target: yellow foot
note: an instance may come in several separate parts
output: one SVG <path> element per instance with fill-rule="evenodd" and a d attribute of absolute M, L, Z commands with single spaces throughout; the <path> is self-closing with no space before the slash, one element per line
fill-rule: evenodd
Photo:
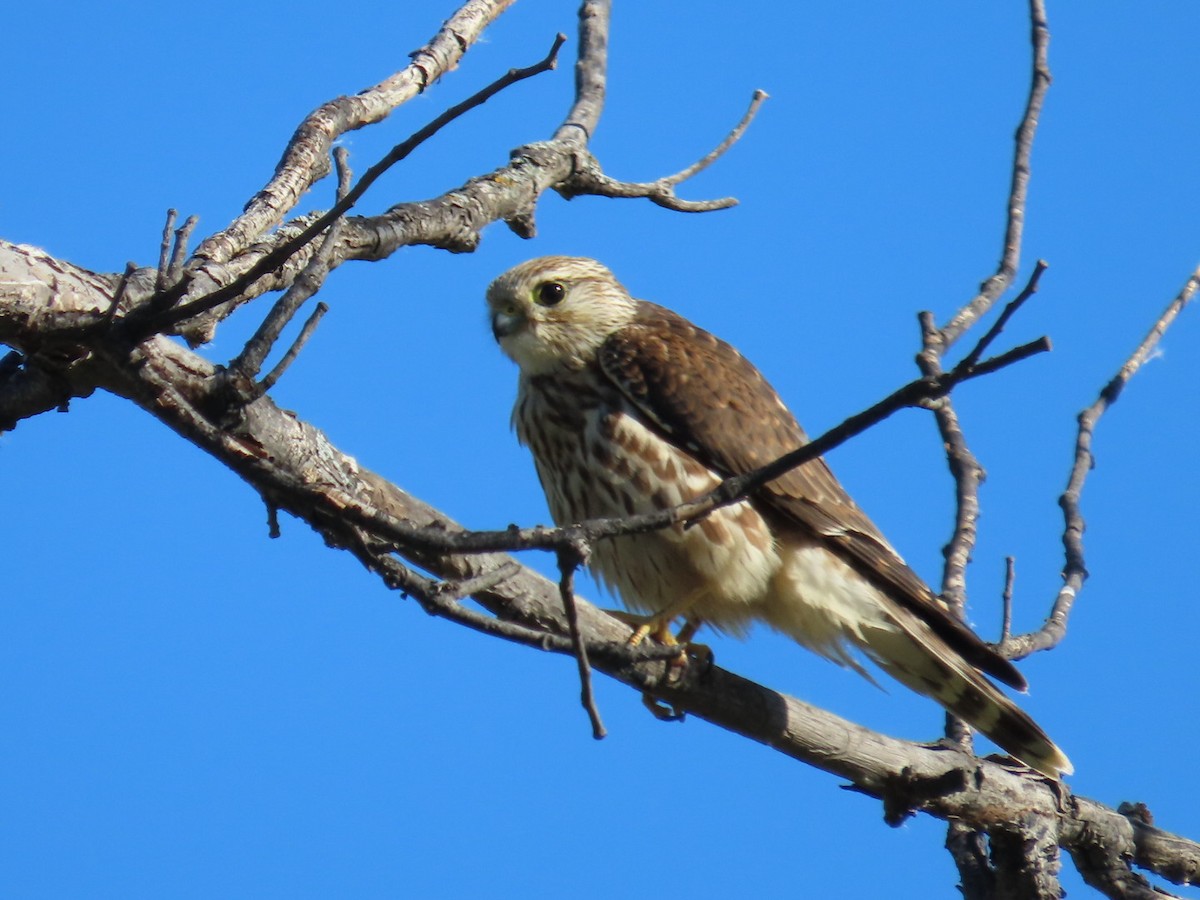
<path fill-rule="evenodd" d="M 674 616 L 666 617 L 661 615 L 649 616 L 640 615 L 618 610 L 605 610 L 608 614 L 634 629 L 634 634 L 626 641 L 631 646 L 638 646 L 648 635 L 656 641 L 667 646 L 672 646 L 678 643 L 669 629 Z"/>
<path fill-rule="evenodd" d="M 685 645 L 689 652 L 694 648 L 711 660 L 711 651 L 707 646 L 692 644 L 692 639 L 703 624 L 703 620 L 690 615 L 676 634 L 671 633 L 670 627 L 676 616 L 659 614 L 651 616 L 640 615 L 620 610 L 607 609 L 606 613 L 634 629 L 634 633 L 626 642 L 631 646 L 637 646 L 648 636 L 664 646 Z"/>

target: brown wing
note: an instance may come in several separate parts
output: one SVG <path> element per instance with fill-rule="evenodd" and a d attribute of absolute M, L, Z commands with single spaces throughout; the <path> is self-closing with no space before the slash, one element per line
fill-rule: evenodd
<path fill-rule="evenodd" d="M 693 454 L 713 470 L 724 475 L 742 474 L 764 465 L 809 441 L 806 434 L 759 371 L 737 350 L 668 309 L 641 300 L 638 319 L 610 337 L 600 351 L 601 370 L 669 441 Z M 754 501 L 822 539 L 826 546 L 899 604 L 915 613 L 968 662 L 1014 688 L 1024 690 L 1027 682 L 1009 661 L 999 656 L 972 631 L 948 613 L 940 600 L 902 560 L 872 523 L 845 492 L 823 459 L 817 459 L 789 472 L 760 491 Z"/>

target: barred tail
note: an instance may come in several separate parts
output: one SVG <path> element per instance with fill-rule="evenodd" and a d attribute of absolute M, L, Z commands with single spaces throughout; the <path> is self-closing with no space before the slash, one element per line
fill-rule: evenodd
<path fill-rule="evenodd" d="M 925 624 L 906 610 L 892 610 L 895 627 L 868 625 L 860 630 L 861 647 L 883 670 L 914 691 L 930 697 L 989 738 L 1004 750 L 1027 765 L 1052 778 L 1070 774 L 1074 771 L 1069 760 L 1034 720 L 948 645 Z"/>

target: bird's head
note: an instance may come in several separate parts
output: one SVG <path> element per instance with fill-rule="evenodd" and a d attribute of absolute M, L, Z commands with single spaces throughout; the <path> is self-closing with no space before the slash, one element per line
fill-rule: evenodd
<path fill-rule="evenodd" d="M 493 334 L 504 352 L 528 375 L 580 370 L 589 365 L 608 336 L 633 320 L 637 311 L 637 303 L 606 267 L 591 259 L 572 257 L 553 256 L 534 259 L 516 266 L 495 279 L 487 290 L 487 301 Z"/>

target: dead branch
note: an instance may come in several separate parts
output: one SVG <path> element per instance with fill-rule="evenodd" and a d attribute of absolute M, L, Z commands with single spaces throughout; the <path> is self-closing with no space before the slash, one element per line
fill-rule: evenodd
<path fill-rule="evenodd" d="M 1026 106 L 1016 133 L 1002 253 L 997 271 L 983 282 L 976 297 L 963 306 L 944 327 L 938 328 L 931 313 L 921 313 L 922 348 L 917 357 L 917 366 L 926 377 L 935 377 L 943 371 L 944 358 L 950 347 L 987 313 L 1010 287 L 1019 267 L 1033 143 L 1044 99 L 1051 80 L 1048 59 L 1049 34 L 1044 0 L 1030 0 L 1032 70 Z M 951 536 L 943 551 L 944 559 L 941 595 L 955 615 L 965 620 L 966 598 L 966 572 L 977 537 L 980 487 L 987 473 L 970 448 L 951 399 L 948 395 L 931 406 L 955 487 L 955 520 Z M 1043 860 L 1030 873 L 1015 862 L 1035 863 L 1037 854 L 1005 853 L 1012 843 L 1002 834 L 992 833 L 993 864 L 985 883 L 978 873 L 977 843 L 960 833 L 962 829 L 949 830 L 946 845 L 959 869 L 964 887 L 979 890 L 1007 891 L 1007 895 L 1057 896 L 1056 859 Z M 1025 290 L 1011 303 L 961 363 L 975 364 L 1011 317 L 1034 291 L 1046 264 L 1039 262 Z M 971 730 L 954 716 L 947 715 L 946 737 L 958 746 L 971 750 Z M 1000 883 L 1015 878 L 1026 878 L 1020 885 Z M 1006 621 L 1011 607 L 1006 606 Z"/>
<path fill-rule="evenodd" d="M 982 470 L 971 455 L 947 396 L 956 385 L 1049 349 L 1042 339 L 982 361 L 983 354 L 1036 284 L 1039 274 L 960 363 L 944 373 L 943 355 L 1007 290 L 1018 268 L 1031 145 L 1048 80 L 1046 15 L 1041 0 L 1031 0 L 1034 54 L 1033 83 L 1017 139 L 1004 249 L 997 275 L 942 330 L 926 319 L 924 376 L 807 445 L 759 470 L 725 482 L 710 495 L 653 516 L 585 523 L 577 528 L 471 532 L 355 463 L 314 428 L 276 407 L 264 391 L 304 344 L 309 326 L 258 389 L 232 399 L 219 368 L 154 331 L 188 324 L 189 338 L 202 340 L 237 301 L 290 287 L 271 315 L 288 321 L 334 267 L 347 259 L 378 259 L 409 243 L 471 250 L 484 226 L 502 219 L 519 234 L 532 236 L 536 201 L 545 190 L 645 198 L 677 211 L 712 209 L 733 201 L 682 202 L 673 190 L 724 153 L 740 137 L 766 94 L 757 93 L 744 119 L 716 149 L 681 172 L 639 185 L 606 177 L 586 149 L 603 109 L 609 3 L 589 0 L 580 9 L 581 46 L 574 104 L 552 140 L 521 147 L 507 166 L 432 201 L 397 205 L 380 217 L 343 217 L 373 179 L 374 167 L 325 214 L 299 218 L 264 237 L 293 208 L 302 191 L 327 173 L 329 143 L 336 134 L 377 121 L 448 69 L 508 2 L 467 2 L 405 71 L 355 98 L 341 98 L 317 110 L 298 128 L 273 178 L 229 228 L 204 240 L 190 262 L 183 261 L 194 218 L 173 233 L 174 210 L 163 232 L 157 267 L 101 277 L 23 247 L 0 242 L 0 339 L 21 350 L 0 361 L 0 427 L 102 388 L 130 400 L 234 471 L 259 492 L 272 516 L 281 508 L 306 521 L 333 546 L 346 549 L 387 586 L 414 596 L 428 613 L 513 642 L 575 656 L 595 734 L 604 733 L 589 685 L 591 666 L 676 708 L 851 781 L 857 790 L 881 799 L 888 822 L 920 811 L 954 823 L 955 856 L 967 881 L 1013 896 L 1050 896 L 1056 888 L 1057 846 L 1069 849 L 1087 880 L 1114 896 L 1141 896 L 1149 887 L 1129 869 L 1128 860 L 1182 884 L 1196 880 L 1200 845 L 1151 827 L 1137 811 L 1114 810 L 1070 794 L 1064 786 L 950 747 L 932 747 L 884 737 L 715 666 L 678 665 L 674 648 L 629 648 L 627 628 L 576 596 L 572 578 L 591 541 L 695 520 L 721 505 L 734 503 L 907 405 L 934 406 L 959 487 L 959 519 L 947 558 L 946 593 L 961 597 L 966 561 L 974 541 L 975 499 Z M 1091 431 L 1200 283 L 1200 269 L 1081 421 L 1075 466 L 1063 501 L 1068 562 L 1058 631 L 1046 629 L 1004 642 L 1018 656 L 1056 643 L 1084 576 L 1078 496 L 1091 461 Z M 557 587 L 494 550 L 505 548 L 558 550 L 562 577 Z M 233 365 L 256 377 L 283 324 L 266 323 Z M 392 164 L 468 106 L 460 103 L 384 157 Z M 113 328 L 124 307 L 126 324 L 147 327 Z M 984 857 L 982 833 L 990 838 L 992 859 Z M 551 67 L 560 42 L 538 66 Z M 471 596 L 486 612 L 463 604 Z M 139 321 L 139 308 L 158 314 Z"/>
<path fill-rule="evenodd" d="M 406 158 L 418 147 L 434 136 L 444 127 L 513 84 L 555 68 L 558 52 L 566 38 L 559 33 L 545 58 L 529 67 L 510 70 L 487 86 L 439 115 L 404 141 L 396 145 L 380 160 L 368 169 L 355 185 L 328 211 L 318 216 L 298 233 L 277 245 L 232 282 L 214 291 L 182 304 L 154 318 L 148 325 L 148 333 L 164 330 L 234 299 L 259 278 L 295 255 L 297 251 L 338 220 L 354 205 L 377 179 L 395 164 Z M 181 282 L 174 292 L 180 296 L 187 292 L 187 282 Z"/>
<path fill-rule="evenodd" d="M 456 67 L 466 52 L 477 41 L 487 26 L 509 7 L 514 0 L 468 0 L 443 25 L 429 42 L 411 54 L 412 64 L 377 84 L 350 96 L 337 97 L 310 113 L 294 132 L 270 181 L 254 195 L 243 213 L 225 229 L 205 239 L 197 249 L 188 267 L 196 283 L 205 284 L 201 269 L 216 263 L 218 269 L 248 248 L 264 232 L 281 221 L 313 184 L 329 173 L 329 157 L 333 141 L 345 133 L 379 122 L 400 106 L 425 90 Z"/>
<path fill-rule="evenodd" d="M 658 696 L 674 707 L 852 781 L 861 789 L 900 808 L 969 823 L 976 828 L 1011 827 L 1032 809 L 1058 823 L 1058 843 L 1071 849 L 1084 840 L 1118 846 L 1107 834 L 1126 818 L 1103 806 L 1063 803 L 1062 787 L 999 764 L 957 752 L 888 738 L 714 666 L 688 666 L 672 676 L 669 662 L 620 649 L 630 629 L 576 597 L 580 629 L 594 667 L 638 690 Z M 390 586 L 435 597 L 438 591 L 380 549 L 391 545 L 392 535 L 361 526 L 358 516 L 337 513 L 341 497 L 381 511 L 414 530 L 460 532 L 458 524 L 368 471 L 330 445 L 319 431 L 280 409 L 265 395 L 247 405 L 234 433 L 215 426 L 205 417 L 218 379 L 216 367 L 167 337 L 152 337 L 124 356 L 103 348 L 94 355 L 93 384 L 126 397 L 219 460 L 254 487 L 269 504 L 306 519 L 332 546 L 348 547 Z M 405 549 L 416 565 L 459 586 L 448 594 L 483 585 L 473 596 L 493 614 L 489 617 L 444 598 L 436 613 L 480 630 L 559 652 L 573 652 L 559 587 L 498 553 L 436 553 Z M 1154 837 L 1155 856 L 1135 849 L 1134 859 L 1178 875 L 1200 849 L 1182 838 L 1159 836 Z M 74 298 L 88 307 L 99 307 L 111 299 L 106 286 L 98 283 L 90 300 Z M 60 261 L 52 262 L 66 284 L 87 284 Z"/>
<path fill-rule="evenodd" d="M 557 189 L 567 200 L 584 193 L 613 198 L 645 198 L 664 208 L 681 212 L 707 212 L 731 207 L 737 204 L 736 198 L 729 197 L 698 201 L 685 200 L 676 196 L 675 187 L 702 171 L 720 157 L 739 140 L 756 115 L 759 108 L 768 96 L 763 90 L 756 90 L 746 113 L 721 143 L 706 155 L 680 172 L 660 178 L 652 182 L 638 183 L 620 181 L 607 176 L 591 156 L 583 160 L 579 168 L 568 181 Z"/>
<path fill-rule="evenodd" d="M 1070 612 L 1087 576 L 1083 543 L 1085 524 L 1080 502 L 1084 485 L 1089 474 L 1096 466 L 1092 446 L 1095 429 L 1102 416 L 1117 400 L 1127 384 L 1151 356 L 1162 337 L 1186 305 L 1193 300 L 1200 285 L 1200 267 L 1198 267 L 1156 320 L 1142 341 L 1100 392 L 1097 400 L 1079 414 L 1074 457 L 1066 489 L 1059 499 L 1065 522 L 1063 538 L 1065 562 L 1062 574 L 1063 584 L 1054 601 L 1050 614 L 1040 629 L 1004 640 L 1001 651 L 1011 659 L 1021 659 L 1033 653 L 1057 646 L 1065 636 Z"/>
<path fill-rule="evenodd" d="M 1032 64 L 1030 86 L 1024 113 L 1015 135 L 1015 147 L 1007 209 L 1007 220 L 1000 263 L 995 273 L 983 282 L 977 295 L 965 305 L 940 330 L 937 337 L 938 351 L 943 353 L 954 343 L 979 319 L 985 315 L 1010 286 L 1019 268 L 1026 206 L 1031 169 L 1032 148 L 1045 98 L 1052 79 L 1048 59 L 1050 36 L 1044 0 L 1029 0 L 1031 26 Z"/>

